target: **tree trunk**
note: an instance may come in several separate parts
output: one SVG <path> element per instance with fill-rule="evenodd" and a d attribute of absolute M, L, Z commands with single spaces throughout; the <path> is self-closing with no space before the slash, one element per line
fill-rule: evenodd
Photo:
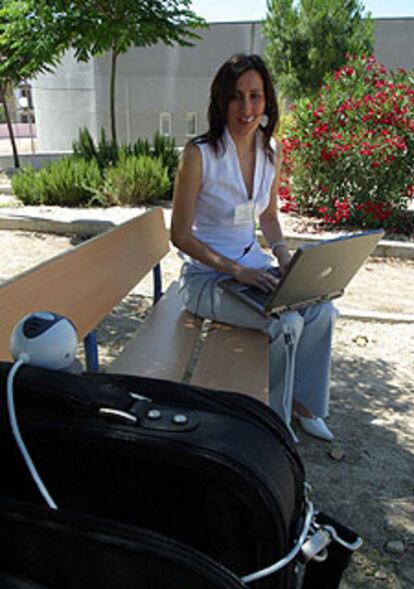
<path fill-rule="evenodd" d="M 16 144 L 12 125 L 8 108 L 6 96 L 6 90 L 3 86 L 0 90 L 0 100 L 3 105 L 4 111 L 5 116 L 12 148 L 15 168 L 18 169 L 20 168 L 19 158 Z"/>
<path fill-rule="evenodd" d="M 116 48 L 115 43 L 113 43 L 112 48 L 111 72 L 110 77 L 110 117 L 111 133 L 113 141 L 117 141 L 116 128 L 115 105 L 115 96 L 116 74 L 116 70 L 118 54 Z"/>

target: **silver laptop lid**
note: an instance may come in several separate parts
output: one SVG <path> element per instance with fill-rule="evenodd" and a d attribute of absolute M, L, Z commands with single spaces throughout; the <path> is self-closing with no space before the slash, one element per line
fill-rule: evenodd
<path fill-rule="evenodd" d="M 341 295 L 347 285 L 365 260 L 372 252 L 378 242 L 385 233 L 381 230 L 374 230 L 357 234 L 349 235 L 313 244 L 309 244 L 299 247 L 292 259 L 287 274 L 283 277 L 276 290 L 266 304 L 266 312 L 272 312 L 276 313 L 297 307 L 298 301 L 302 307 L 307 302 L 319 300 L 329 300 Z"/>

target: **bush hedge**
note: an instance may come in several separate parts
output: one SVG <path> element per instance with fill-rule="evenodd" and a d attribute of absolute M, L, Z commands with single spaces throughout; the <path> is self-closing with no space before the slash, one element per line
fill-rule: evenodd
<path fill-rule="evenodd" d="M 285 170 L 281 190 L 282 210 L 318 215 L 327 226 L 354 226 L 362 228 L 382 227 L 396 231 L 408 231 L 412 229 L 407 207 L 414 194 L 414 76 L 401 69 L 391 73 L 372 57 L 358 57 L 350 59 L 346 65 L 328 77 L 315 102 L 305 99 L 293 106 L 294 124 L 288 126 L 283 142 Z"/>
<path fill-rule="evenodd" d="M 51 163 L 41 170 L 36 171 L 28 167 L 12 176 L 12 185 L 15 195 L 26 204 L 44 204 L 74 207 L 88 204 L 92 197 L 102 184 L 102 177 L 98 166 L 95 160 L 88 161 L 71 157 L 66 157 Z"/>
<path fill-rule="evenodd" d="M 88 130 L 84 128 L 80 130 L 78 140 L 73 143 L 73 155 L 52 163 L 38 171 L 28 166 L 12 176 L 13 192 L 26 204 L 43 204 L 67 206 L 71 207 L 96 205 L 101 206 L 110 206 L 116 204 L 129 204 L 133 205 L 171 196 L 173 179 L 178 165 L 179 153 L 173 138 L 164 137 L 158 133 L 154 134 L 153 146 L 145 139 L 138 139 L 134 144 L 118 146 L 116 142 L 108 140 L 103 129 L 99 141 L 96 145 Z"/>
<path fill-rule="evenodd" d="M 107 168 L 116 165 L 120 157 L 124 157 L 132 155 L 137 156 L 145 155 L 160 160 L 163 166 L 167 168 L 168 177 L 170 181 L 165 192 L 158 195 L 158 198 L 171 198 L 172 194 L 172 187 L 178 165 L 179 157 L 179 152 L 174 138 L 162 135 L 158 132 L 154 133 L 152 144 L 146 139 L 139 138 L 136 142 L 130 145 L 123 145 L 119 146 L 115 141 L 107 139 L 105 132 L 102 128 L 98 144 L 96 145 L 87 127 L 80 129 L 78 139 L 72 145 L 74 155 L 79 158 L 89 160 L 95 159 L 103 176 Z"/>
<path fill-rule="evenodd" d="M 135 155 L 121 155 L 116 165 L 107 169 L 106 174 L 105 182 L 100 192 L 96 195 L 102 204 L 138 205 L 159 198 L 160 194 L 164 194 L 168 189 L 170 185 L 167 169 L 162 163 L 160 159 L 155 159 L 147 155 L 133 156 Z"/>
<path fill-rule="evenodd" d="M 33 166 L 28 166 L 11 175 L 11 184 L 13 192 L 25 205 L 38 205 L 43 204 L 44 200 L 43 187 L 43 183 L 40 178 L 40 172 L 33 169 Z"/>

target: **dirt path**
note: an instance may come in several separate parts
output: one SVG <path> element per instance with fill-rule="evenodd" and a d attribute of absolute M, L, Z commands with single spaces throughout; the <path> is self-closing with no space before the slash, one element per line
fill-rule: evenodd
<path fill-rule="evenodd" d="M 331 394 L 332 398 L 330 424 L 337 437 L 332 447 L 335 456 L 344 459 L 334 460 L 327 444 L 320 443 L 300 433 L 301 441 L 300 448 L 314 492 L 316 503 L 322 508 L 358 529 L 365 543 L 347 574 L 349 588 L 362 587 L 368 589 L 412 589 L 414 585 L 414 385 L 413 375 L 414 355 L 414 326 L 339 321 L 335 336 Z M 391 552 L 394 541 L 397 553 Z"/>
<path fill-rule="evenodd" d="M 365 542 L 347 573 L 343 589 L 414 589 L 414 325 L 342 320 L 338 321 L 335 338 L 332 382 L 331 425 L 337 437 L 333 446 L 313 439 L 299 431 L 299 450 L 304 459 L 316 505 L 357 530 L 363 537 Z M 365 310 L 383 310 L 395 312 L 413 313 L 414 261 L 375 260 L 367 263 L 354 280 L 339 305 Z M 72 246 L 70 238 L 48 235 L 6 231 L 0 231 L 0 281 L 4 280 Z M 152 289 L 150 279 L 129 296 L 101 325 L 98 334 L 103 365 L 107 367 L 145 315 Z M 173 252 L 163 264 L 165 284 L 177 277 L 178 258 Z"/>

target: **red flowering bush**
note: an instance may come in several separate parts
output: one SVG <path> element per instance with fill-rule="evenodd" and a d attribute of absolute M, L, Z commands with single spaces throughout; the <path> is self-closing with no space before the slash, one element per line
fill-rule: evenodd
<path fill-rule="evenodd" d="M 401 70 L 390 72 L 372 57 L 353 58 L 342 68 L 328 77 L 317 98 L 317 104 L 306 98 L 293 106 L 295 121 L 287 130 L 283 140 L 285 172 L 281 188 L 282 210 L 313 214 L 319 216 L 327 226 L 383 227 L 391 230 L 409 231 L 410 217 L 407 211 L 408 204 L 414 196 L 414 75 Z"/>

